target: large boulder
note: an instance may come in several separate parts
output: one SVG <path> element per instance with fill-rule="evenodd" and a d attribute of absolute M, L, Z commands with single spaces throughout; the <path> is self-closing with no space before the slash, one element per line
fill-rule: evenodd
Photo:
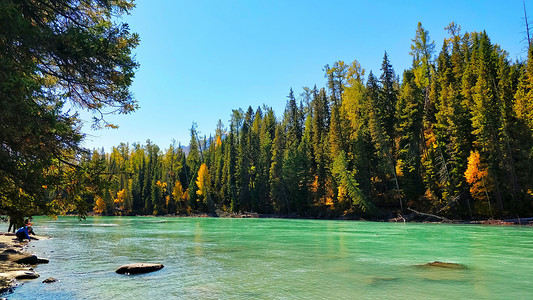
<path fill-rule="evenodd" d="M 135 263 L 133 264 L 124 265 L 118 268 L 115 272 L 119 274 L 136 274 L 147 273 L 157 271 L 165 267 L 161 264 L 149 263 Z"/>
<path fill-rule="evenodd" d="M 17 279 L 34 279 L 39 277 L 39 274 L 32 270 L 12 270 L 14 271 L 3 272 L 5 273 L 0 273 L 0 278 L 4 278 L 8 280 Z"/>
<path fill-rule="evenodd" d="M 23 264 L 35 265 L 49 262 L 48 259 L 40 258 L 32 254 L 29 254 L 25 253 L 12 249 L 7 249 L 0 253 L 0 261 L 11 261 L 16 263 Z"/>

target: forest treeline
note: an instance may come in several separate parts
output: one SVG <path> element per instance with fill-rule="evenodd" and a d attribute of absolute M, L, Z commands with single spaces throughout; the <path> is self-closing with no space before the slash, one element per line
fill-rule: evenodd
<path fill-rule="evenodd" d="M 227 127 L 219 120 L 216 131 L 208 138 L 199 136 L 193 123 L 188 151 L 175 143 L 163 150 L 149 141 L 144 144 L 120 144 L 109 153 L 96 151 L 81 158 L 80 165 L 90 165 L 105 177 L 86 199 L 96 212 L 106 214 L 169 214 L 214 213 L 217 209 L 228 212 L 248 212 L 315 217 L 359 216 L 364 217 L 384 217 L 409 209 L 460 219 L 531 215 L 533 207 L 533 52 L 530 47 L 527 62 L 511 61 L 505 51 L 491 41 L 485 32 L 461 33 L 458 25 L 452 23 L 445 29 L 450 33 L 438 54 L 427 30 L 419 23 L 411 48 L 412 67 L 398 76 L 385 52 L 380 72 L 367 74 L 357 61 L 348 64 L 341 61 L 325 67 L 326 87 L 303 88 L 298 98 L 290 89 L 285 110 L 279 118 L 269 106 L 233 110 Z"/>

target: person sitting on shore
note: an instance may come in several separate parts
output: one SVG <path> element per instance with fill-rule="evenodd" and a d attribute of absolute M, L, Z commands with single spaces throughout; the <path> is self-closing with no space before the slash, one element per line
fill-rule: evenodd
<path fill-rule="evenodd" d="M 29 224 L 18 229 L 15 234 L 20 243 L 21 242 L 25 239 L 28 239 L 29 242 L 31 239 L 29 235 L 30 232 L 33 233 L 33 230 Z"/>

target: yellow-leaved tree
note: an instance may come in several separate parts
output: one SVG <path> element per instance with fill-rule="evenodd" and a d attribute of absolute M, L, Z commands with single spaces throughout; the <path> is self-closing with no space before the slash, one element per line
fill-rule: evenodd
<path fill-rule="evenodd" d="M 126 192 L 125 189 L 123 189 L 117 192 L 117 196 L 114 200 L 114 202 L 119 208 L 123 208 L 125 197 Z"/>
<path fill-rule="evenodd" d="M 467 182 L 470 186 L 470 191 L 471 195 L 474 199 L 487 201 L 488 206 L 489 214 L 492 215 L 489 192 L 490 193 L 493 187 L 491 179 L 488 173 L 488 169 L 486 165 L 481 160 L 479 151 L 471 151 L 470 155 L 468 159 L 468 164 L 467 169 L 464 174 Z"/>
<path fill-rule="evenodd" d="M 182 204 L 183 188 L 181 182 L 178 180 L 177 180 L 173 188 L 172 195 L 177 207 L 178 211 L 182 208 Z"/>
<path fill-rule="evenodd" d="M 210 195 L 211 189 L 211 181 L 209 171 L 205 163 L 200 166 L 196 183 L 198 187 L 197 194 L 201 196 L 203 203 L 207 205 L 209 212 L 212 213 L 215 211 L 215 207 Z"/>
<path fill-rule="evenodd" d="M 197 181 L 196 182 L 198 189 L 196 192 L 198 195 L 203 196 L 204 202 L 205 203 L 206 203 L 208 194 L 210 189 L 210 185 L 211 183 L 209 171 L 205 163 L 203 163 L 200 167 L 198 173 Z"/>
<path fill-rule="evenodd" d="M 93 210 L 97 213 L 101 214 L 106 209 L 106 205 L 104 201 L 101 197 L 97 196 L 95 198 L 95 206 Z"/>

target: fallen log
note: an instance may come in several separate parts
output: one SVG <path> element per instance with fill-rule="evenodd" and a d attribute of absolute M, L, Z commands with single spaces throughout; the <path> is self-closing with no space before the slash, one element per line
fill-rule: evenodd
<path fill-rule="evenodd" d="M 444 217 L 439 216 L 432 214 L 425 213 L 419 212 L 410 208 L 407 208 L 407 210 L 408 210 L 422 216 L 431 217 L 436 218 L 448 223 L 453 223 L 453 221 Z"/>

